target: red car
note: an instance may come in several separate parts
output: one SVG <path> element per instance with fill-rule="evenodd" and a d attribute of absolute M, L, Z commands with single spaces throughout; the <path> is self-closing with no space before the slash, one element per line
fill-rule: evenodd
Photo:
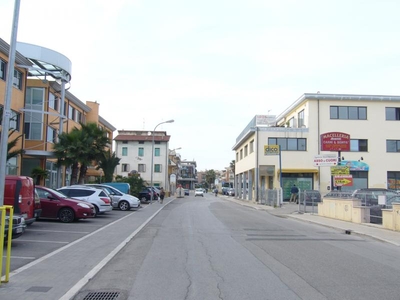
<path fill-rule="evenodd" d="M 74 199 L 68 198 L 63 194 L 53 189 L 41 186 L 36 186 L 35 188 L 38 195 L 40 199 L 42 211 L 40 217 L 40 218 L 57 219 L 62 222 L 67 223 L 72 222 L 76 220 L 81 219 L 91 218 L 95 216 L 95 210 L 94 205 L 90 203 L 85 201 Z"/>

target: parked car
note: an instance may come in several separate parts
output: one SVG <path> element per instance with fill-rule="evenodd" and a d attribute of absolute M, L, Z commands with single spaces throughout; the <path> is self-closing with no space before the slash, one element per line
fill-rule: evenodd
<path fill-rule="evenodd" d="M 204 193 L 202 188 L 197 188 L 199 189 L 195 189 L 195 197 L 199 196 L 204 197 Z"/>
<path fill-rule="evenodd" d="M 111 202 L 113 208 L 117 208 L 123 211 L 126 211 L 131 209 L 131 208 L 135 209 L 139 209 L 141 204 L 139 199 L 136 197 L 122 192 L 116 188 L 113 187 L 108 185 L 102 184 L 88 184 L 85 186 L 90 186 L 95 187 L 104 188 L 107 190 L 111 197 L 112 201 L 112 204 Z"/>
<path fill-rule="evenodd" d="M 40 202 L 35 196 L 34 185 L 32 177 L 11 175 L 6 175 L 5 181 L 4 192 L 4 205 L 10 205 L 14 207 L 14 214 L 18 214 L 23 217 L 27 225 L 32 224 L 41 213 Z"/>
<path fill-rule="evenodd" d="M 158 200 L 158 196 L 151 188 L 147 187 L 143 187 L 141 191 L 139 193 L 138 198 L 140 199 L 141 203 L 147 203 L 151 201 L 151 196 L 153 193 L 153 200 Z"/>
<path fill-rule="evenodd" d="M 70 198 L 87 201 L 94 205 L 96 213 L 95 215 L 102 214 L 108 211 L 112 211 L 111 199 L 107 192 L 102 189 L 92 187 L 72 186 L 66 186 L 56 190 Z"/>
<path fill-rule="evenodd" d="M 190 196 L 188 195 L 190 195 L 190 190 L 188 189 L 184 189 L 184 195 Z"/>
<path fill-rule="evenodd" d="M 297 205 L 299 202 L 299 200 L 302 205 L 305 203 L 307 205 L 317 205 L 317 203 L 321 202 L 321 195 L 319 191 L 317 190 L 304 190 L 299 193 L 299 194 L 296 201 Z"/>
<path fill-rule="evenodd" d="M 106 183 L 102 183 L 102 184 L 110 186 L 114 188 L 115 188 L 121 192 L 125 194 L 129 194 L 130 192 L 130 185 L 129 183 L 119 182 L 108 182 Z"/>
<path fill-rule="evenodd" d="M 36 186 L 35 189 L 40 199 L 42 210 L 40 218 L 53 219 L 57 219 L 64 223 L 69 223 L 81 219 L 91 218 L 95 216 L 96 212 L 94 205 L 88 202 L 81 200 L 73 199 L 69 198 L 60 192 L 46 187 L 40 186 Z"/>
<path fill-rule="evenodd" d="M 24 218 L 20 215 L 13 215 L 12 234 L 11 239 L 15 239 L 19 237 L 24 233 L 27 226 L 27 225 Z M 5 217 L 5 232 L 4 239 L 6 242 L 8 238 L 9 224 L 10 217 L 7 214 Z M 1 223 L 1 218 L 0 221 Z"/>
<path fill-rule="evenodd" d="M 233 188 L 229 188 L 227 194 L 229 196 L 235 196 L 235 190 Z"/>

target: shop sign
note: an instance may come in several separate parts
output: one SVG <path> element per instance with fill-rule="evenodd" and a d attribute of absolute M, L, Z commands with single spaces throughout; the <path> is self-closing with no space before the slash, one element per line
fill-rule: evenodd
<path fill-rule="evenodd" d="M 336 166 L 338 163 L 338 158 L 336 154 L 330 154 L 326 155 L 320 155 L 314 156 L 313 164 L 317 167 L 326 166 Z"/>
<path fill-rule="evenodd" d="M 352 175 L 337 175 L 335 176 L 334 177 L 334 185 L 337 186 L 353 186 L 353 179 Z"/>
<path fill-rule="evenodd" d="M 332 166 L 331 169 L 331 176 L 342 175 L 348 175 L 350 174 L 350 170 L 349 166 Z"/>
<path fill-rule="evenodd" d="M 342 132 L 329 132 L 327 133 L 321 134 L 320 138 L 321 142 L 321 150 L 324 151 L 350 151 L 350 135 Z"/>
<path fill-rule="evenodd" d="M 264 155 L 279 155 L 279 145 L 264 145 Z"/>

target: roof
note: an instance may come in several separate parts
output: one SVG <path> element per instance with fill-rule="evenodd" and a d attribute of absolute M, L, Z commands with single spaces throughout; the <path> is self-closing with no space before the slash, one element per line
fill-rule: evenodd
<path fill-rule="evenodd" d="M 113 139 L 116 141 L 151 141 L 152 143 L 153 137 L 152 135 L 123 135 L 119 134 Z M 154 135 L 154 141 L 165 142 L 169 142 L 170 138 L 169 134 L 164 136 Z"/>
<path fill-rule="evenodd" d="M 15 56 L 15 63 L 19 65 L 23 65 L 32 66 L 32 64 L 27 58 L 23 56 L 20 52 L 16 51 Z M 7 55 L 9 55 L 10 45 L 2 39 L 0 37 L 0 52 L 2 52 Z"/>

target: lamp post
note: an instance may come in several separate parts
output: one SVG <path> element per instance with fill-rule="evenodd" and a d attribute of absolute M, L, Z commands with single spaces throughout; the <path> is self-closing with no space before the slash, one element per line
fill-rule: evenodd
<path fill-rule="evenodd" d="M 169 120 L 167 121 L 162 122 L 158 124 L 157 124 L 152 132 L 152 145 L 151 162 L 151 197 L 150 204 L 152 204 L 154 192 L 153 189 L 153 167 L 154 149 L 154 133 L 157 127 L 162 124 L 167 123 L 172 123 L 175 121 L 173 120 Z"/>

